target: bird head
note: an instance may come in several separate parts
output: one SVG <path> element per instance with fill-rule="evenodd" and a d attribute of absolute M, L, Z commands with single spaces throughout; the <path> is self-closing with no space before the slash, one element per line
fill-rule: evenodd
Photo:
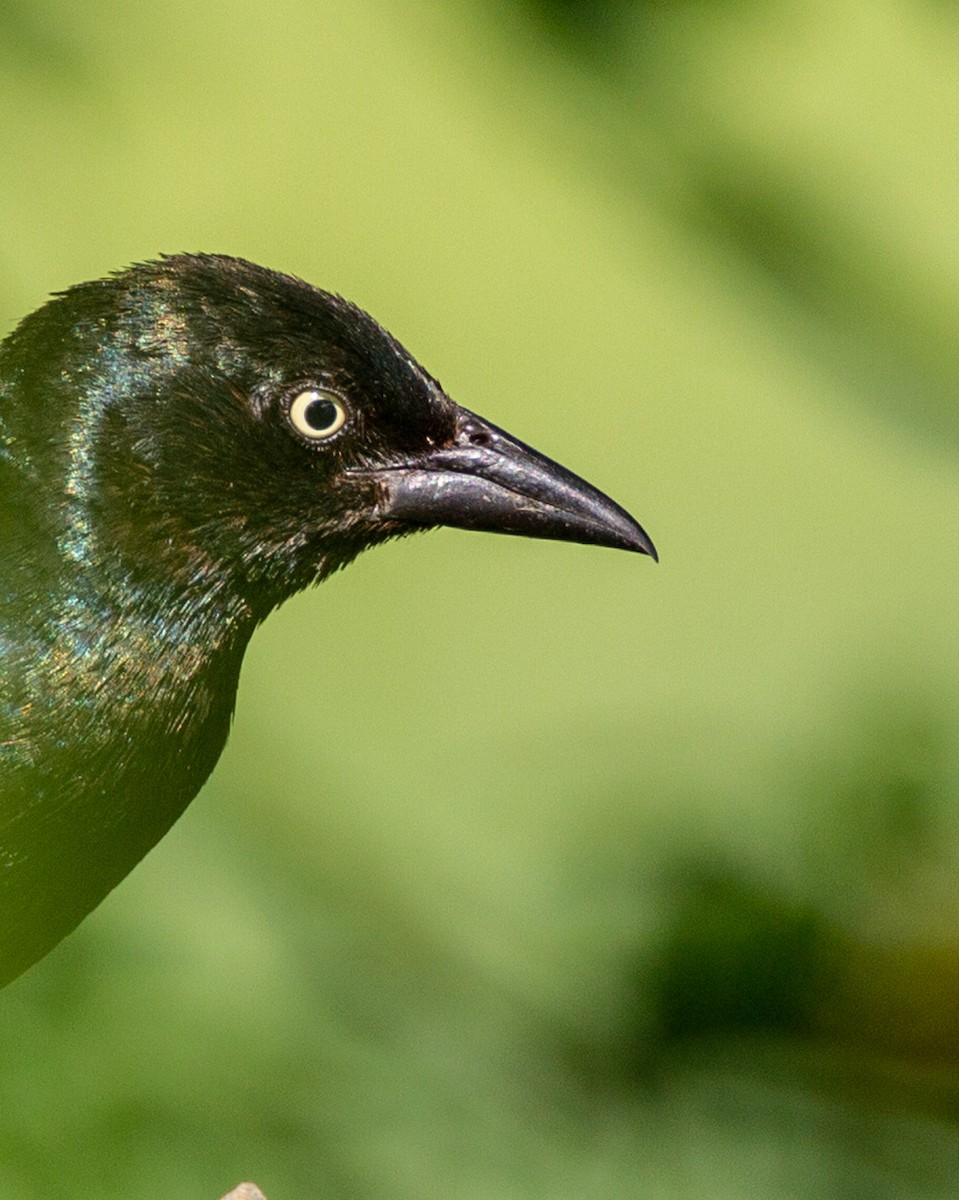
<path fill-rule="evenodd" d="M 236 258 L 179 254 L 65 291 L 24 321 L 4 345 L 2 370 L 9 392 L 2 436 L 9 455 L 42 479 L 59 479 L 63 494 L 54 519 L 60 553 L 174 586 L 184 593 L 221 582 L 261 615 L 285 597 L 347 563 L 363 549 L 395 536 L 440 525 L 584 542 L 656 555 L 650 538 L 624 510 L 584 481 L 453 401 L 401 345 L 366 313 L 337 296 Z"/>

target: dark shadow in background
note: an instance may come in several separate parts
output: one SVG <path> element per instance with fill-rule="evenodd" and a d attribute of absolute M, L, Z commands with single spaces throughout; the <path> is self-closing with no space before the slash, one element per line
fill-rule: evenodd
<path fill-rule="evenodd" d="M 609 1038 L 566 1043 L 557 1050 L 584 1088 L 600 1095 L 659 1093 L 691 1070 L 752 1081 L 756 1088 L 780 1086 L 859 1110 L 959 1122 L 959 930 L 951 937 L 948 925 L 923 928 L 931 896 L 954 894 L 953 855 L 944 842 L 948 806 L 954 802 L 956 766 L 950 752 L 950 724 L 935 692 L 903 686 L 902 692 L 866 696 L 836 722 L 849 733 L 827 753 L 817 744 L 784 752 L 783 785 L 799 803 L 808 823 L 780 877 L 751 861 L 678 848 L 666 857 L 660 872 L 667 912 L 655 949 L 638 945 Z M 908 917 L 890 932 L 885 914 Z"/>

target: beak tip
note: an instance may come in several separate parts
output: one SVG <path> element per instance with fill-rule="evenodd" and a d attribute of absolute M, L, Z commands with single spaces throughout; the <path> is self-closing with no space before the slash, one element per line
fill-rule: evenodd
<path fill-rule="evenodd" d="M 649 536 L 643 528 L 637 525 L 630 543 L 629 548 L 635 552 L 649 556 L 654 562 L 659 563 L 659 554 L 654 544 Z"/>

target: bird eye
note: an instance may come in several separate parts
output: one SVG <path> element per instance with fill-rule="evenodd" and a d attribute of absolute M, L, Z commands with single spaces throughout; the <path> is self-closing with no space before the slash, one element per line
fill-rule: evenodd
<path fill-rule="evenodd" d="M 329 438 L 340 430 L 347 421 L 347 410 L 338 398 L 327 392 L 309 388 L 295 395 L 288 409 L 288 419 L 295 430 L 303 436 L 313 441 L 319 441 Z"/>

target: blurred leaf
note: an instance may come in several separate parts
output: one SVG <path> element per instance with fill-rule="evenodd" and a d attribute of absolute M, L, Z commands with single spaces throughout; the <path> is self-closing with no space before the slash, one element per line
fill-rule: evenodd
<path fill-rule="evenodd" d="M 731 1035 L 766 1033 L 808 1035 L 817 1028 L 818 1010 L 836 988 L 843 940 L 815 909 L 791 904 L 771 891 L 748 884 L 739 874 L 705 868 L 684 871 L 673 929 L 666 939 L 651 977 L 658 1000 L 660 1033 L 665 1043 L 720 1033 Z"/>
<path fill-rule="evenodd" d="M 86 59 L 82 50 L 66 28 L 58 24 L 56 11 L 32 0 L 0 0 L 0 53 L 13 67 L 22 72 L 40 72 L 52 79 L 70 80 L 82 73 L 86 66 Z"/>
<path fill-rule="evenodd" d="M 602 68 L 608 68 L 616 58 L 623 26 L 624 0 L 513 0 L 526 13 L 540 30 L 562 48 Z"/>

